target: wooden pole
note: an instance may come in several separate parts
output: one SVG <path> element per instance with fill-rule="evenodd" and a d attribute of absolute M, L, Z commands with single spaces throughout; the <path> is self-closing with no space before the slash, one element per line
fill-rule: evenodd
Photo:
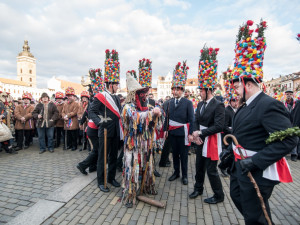
<path fill-rule="evenodd" d="M 107 174 L 106 169 L 107 153 L 107 128 L 104 128 L 104 187 L 106 190 L 107 186 L 107 179 L 106 172 Z"/>

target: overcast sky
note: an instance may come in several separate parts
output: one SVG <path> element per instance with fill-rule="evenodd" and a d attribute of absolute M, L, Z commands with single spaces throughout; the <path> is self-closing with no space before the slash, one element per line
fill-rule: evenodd
<path fill-rule="evenodd" d="M 22 49 L 24 39 L 28 40 L 33 54 L 37 60 L 37 77 L 38 87 L 45 87 L 47 79 L 54 76 L 64 79 L 80 82 L 81 76 L 87 74 L 89 68 L 103 68 L 106 49 L 116 49 L 119 53 L 121 68 L 121 77 L 124 82 L 126 70 L 138 70 L 138 60 L 142 58 L 150 58 L 153 62 L 153 80 L 172 71 L 178 61 L 187 60 L 187 64 L 190 68 L 189 77 L 197 77 L 200 50 L 205 43 L 209 46 L 220 48 L 218 58 L 219 64 L 218 71 L 219 75 L 233 61 L 235 40 L 239 25 L 251 18 L 257 24 L 261 18 L 267 21 L 268 27 L 266 32 L 267 46 L 264 63 L 264 78 L 276 77 L 280 75 L 300 71 L 300 43 L 296 40 L 296 36 L 300 31 L 300 5 L 299 0 L 242 0 L 238 1 L 230 0 L 139 0 L 126 1 L 122 0 L 26 0 L 2 0 L 0 4 L 0 77 L 16 78 L 16 56 Z"/>

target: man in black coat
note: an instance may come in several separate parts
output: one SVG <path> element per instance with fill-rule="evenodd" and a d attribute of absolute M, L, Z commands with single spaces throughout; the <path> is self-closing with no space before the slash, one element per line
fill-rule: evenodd
<path fill-rule="evenodd" d="M 292 125 L 293 123 L 293 119 L 295 115 L 294 114 L 294 108 L 296 103 L 293 98 L 293 91 L 289 89 L 290 90 L 286 90 L 285 93 L 286 98 L 285 103 L 284 102 L 286 108 L 289 113 L 290 118 Z M 297 147 L 297 145 L 291 152 L 291 160 L 293 161 L 297 161 L 298 154 Z"/>
<path fill-rule="evenodd" d="M 200 91 L 201 98 L 204 99 L 198 105 L 196 110 L 193 136 L 196 138 L 200 136 L 200 145 L 197 146 L 196 161 L 196 173 L 195 178 L 196 182 L 194 188 L 194 192 L 190 194 L 189 198 L 195 198 L 203 193 L 205 174 L 206 170 L 214 194 L 215 195 L 203 201 L 210 204 L 215 204 L 224 201 L 224 194 L 221 181 L 218 172 L 217 167 L 217 163 L 219 159 L 219 155 L 222 150 L 221 135 L 224 125 L 225 115 L 225 111 L 224 104 L 217 100 L 213 96 L 213 92 L 211 88 L 201 88 Z"/>
<path fill-rule="evenodd" d="M 222 135 L 222 139 L 223 141 L 224 136 L 232 133 L 232 123 L 233 117 L 237 109 L 238 103 L 238 102 L 237 98 L 233 97 L 232 96 L 229 100 L 229 104 L 225 109 L 225 122 L 223 131 Z M 228 176 L 228 174 L 226 170 L 220 169 L 223 176 L 226 177 Z M 224 143 L 222 140 L 222 148 L 224 150 L 227 148 Z"/>
<path fill-rule="evenodd" d="M 118 96 L 114 95 L 117 91 L 118 87 L 118 83 L 106 83 L 107 90 L 103 92 L 98 93 L 95 97 L 91 107 L 89 115 L 91 120 L 99 127 L 98 131 L 99 143 L 99 150 L 97 166 L 97 173 L 98 185 L 101 191 L 106 192 L 110 191 L 108 187 L 106 189 L 104 186 L 104 130 L 105 127 L 107 130 L 107 145 L 108 163 L 108 167 L 107 182 L 116 187 L 120 187 L 120 185 L 115 179 L 117 163 L 118 149 L 120 139 L 122 139 L 122 131 L 120 117 L 120 112 L 121 108 L 120 101 Z M 104 120 L 107 119 L 107 121 Z"/>
<path fill-rule="evenodd" d="M 292 112 L 292 121 L 293 121 L 292 123 L 294 127 L 296 126 L 300 127 L 300 101 L 298 101 L 300 100 L 296 101 L 295 106 Z M 298 143 L 296 147 L 294 148 L 292 152 L 298 157 L 299 160 L 300 158 L 300 142 L 298 137 Z M 292 161 L 297 161 L 297 158 L 293 157 L 295 159 Z"/>
<path fill-rule="evenodd" d="M 170 102 L 168 112 L 169 110 L 169 117 L 165 120 L 164 125 L 165 137 L 169 136 L 172 148 L 173 161 L 174 171 L 173 175 L 169 179 L 169 181 L 173 181 L 180 177 L 180 164 L 182 169 L 182 183 L 187 186 L 188 182 L 187 175 L 188 166 L 187 168 L 188 160 L 188 151 L 187 147 L 193 139 L 192 134 L 193 130 L 194 114 L 193 106 L 191 101 L 183 97 L 183 87 L 173 87 L 172 90 L 175 98 L 171 99 Z"/>
<path fill-rule="evenodd" d="M 283 157 L 291 151 L 295 147 L 297 138 L 292 136 L 287 137 L 281 141 L 275 141 L 266 145 L 266 140 L 272 132 L 285 130 L 291 126 L 289 115 L 283 104 L 261 92 L 257 83 L 250 78 L 246 78 L 241 83 L 238 79 L 233 81 L 234 87 L 241 98 L 245 103 L 237 111 L 234 117 L 232 134 L 235 135 L 239 143 L 243 147 L 242 152 L 246 159 L 242 160 L 234 143 L 228 147 L 228 155 L 233 149 L 235 157 L 231 170 L 230 185 L 230 194 L 233 201 L 238 209 L 244 217 L 246 224 L 267 224 L 260 202 L 253 185 L 247 175 L 250 170 L 259 188 L 266 206 L 266 210 L 271 218 L 268 200 L 271 196 L 274 186 L 280 182 L 293 182 L 286 161 Z"/>

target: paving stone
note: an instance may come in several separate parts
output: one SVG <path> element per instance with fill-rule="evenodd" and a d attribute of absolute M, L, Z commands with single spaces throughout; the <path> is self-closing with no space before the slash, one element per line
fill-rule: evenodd
<path fill-rule="evenodd" d="M 90 224 L 189 224 L 244 224 L 243 218 L 234 205 L 230 198 L 229 191 L 229 179 L 221 177 L 225 195 L 224 202 L 216 205 L 210 205 L 203 203 L 203 199 L 213 195 L 208 179 L 205 179 L 203 196 L 193 199 L 188 199 L 188 194 L 193 190 L 195 170 L 195 157 L 193 153 L 189 158 L 189 182 L 187 186 L 182 185 L 180 178 L 173 182 L 166 180 L 173 173 L 173 168 L 160 168 L 161 178 L 156 178 L 158 195 L 149 197 L 159 201 L 166 202 L 166 206 L 163 210 L 139 201 L 134 208 L 127 209 L 119 200 L 121 193 L 121 189 L 114 188 L 107 194 L 99 191 L 96 180 L 91 179 L 86 185 L 80 185 L 81 189 L 68 200 L 62 200 L 60 208 L 55 210 L 51 215 L 44 219 L 43 225 L 52 224 Z M 42 199 L 47 198 L 51 193 L 56 191 L 77 177 L 83 177 L 75 167 L 77 163 L 87 156 L 82 152 L 74 152 L 58 151 L 45 157 L 30 151 L 21 152 L 14 159 L 20 164 L 11 172 L 5 170 L 9 162 L 3 161 L 0 155 L 0 175 L 1 179 L 0 184 L 0 224 L 8 222 L 21 215 Z M 300 198 L 297 194 L 299 189 L 300 163 L 290 163 L 294 178 L 294 183 L 277 185 L 270 200 L 270 206 L 274 224 L 300 224 L 300 211 L 299 207 Z M 117 173 L 116 180 L 121 181 L 121 173 Z M 31 175 L 31 170 L 39 171 Z M 11 161 L 9 165 L 14 165 L 15 161 Z M 11 189 L 6 191 L 7 184 Z M 34 161 L 39 163 L 29 163 Z M 2 175 L 4 170 L 6 175 Z"/>

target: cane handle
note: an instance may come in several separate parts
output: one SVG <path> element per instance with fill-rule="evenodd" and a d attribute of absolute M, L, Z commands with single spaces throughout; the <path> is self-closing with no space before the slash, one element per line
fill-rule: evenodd
<path fill-rule="evenodd" d="M 229 143 L 227 141 L 228 138 L 232 138 L 233 141 L 236 146 L 239 146 L 239 144 L 236 137 L 235 136 L 231 134 L 229 134 L 225 135 L 225 137 L 223 139 L 223 140 L 225 144 L 225 145 L 229 145 Z"/>

